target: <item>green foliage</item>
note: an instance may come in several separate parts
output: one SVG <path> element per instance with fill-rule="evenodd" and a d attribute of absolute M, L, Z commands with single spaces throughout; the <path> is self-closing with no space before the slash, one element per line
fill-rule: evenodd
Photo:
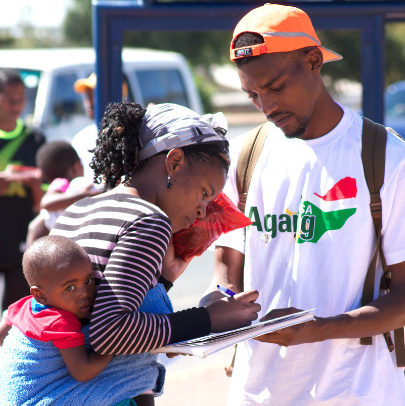
<path fill-rule="evenodd" d="M 92 9 L 91 0 L 74 0 L 74 5 L 69 10 L 65 18 L 62 29 L 67 43 L 72 46 L 92 46 Z"/>
<path fill-rule="evenodd" d="M 229 63 L 229 45 L 231 38 L 231 31 L 189 32 L 141 31 L 131 31 L 123 33 L 123 46 L 148 48 L 173 51 L 181 53 L 187 58 L 194 70 L 200 67 L 207 72 L 210 64 L 218 64 Z M 343 78 L 355 81 L 361 81 L 361 41 L 360 30 L 344 31 L 323 31 L 318 33 L 323 45 L 340 54 L 344 57 L 341 62 L 326 64 L 323 68 L 323 74 L 334 80 Z M 91 0 L 74 0 L 73 5 L 67 15 L 63 25 L 63 31 L 68 45 L 75 46 L 92 46 L 91 9 Z M 405 23 L 386 24 L 386 84 L 405 78 Z M 202 97 L 208 101 L 211 90 L 206 79 L 201 79 L 196 74 L 196 79 L 202 92 Z M 210 110 L 208 103 L 205 109 Z"/>
<path fill-rule="evenodd" d="M 405 80 L 405 23 L 386 24 L 386 84 L 390 84 L 399 80 Z"/>
<path fill-rule="evenodd" d="M 16 40 L 15 38 L 10 35 L 6 33 L 2 33 L 0 36 L 0 49 L 10 48 L 14 47 Z"/>
<path fill-rule="evenodd" d="M 336 80 L 337 79 L 344 78 L 355 81 L 361 81 L 361 44 L 360 31 L 319 31 L 318 36 L 323 46 L 343 56 L 342 60 L 332 63 L 325 64 L 322 68 L 322 73 Z"/>
<path fill-rule="evenodd" d="M 214 93 L 215 89 L 215 85 L 210 77 L 207 69 L 201 67 L 194 70 L 194 77 L 197 88 L 202 102 L 203 108 L 204 113 L 214 113 L 214 106 L 212 102 L 212 97 Z"/>
<path fill-rule="evenodd" d="M 355 81 L 361 81 L 361 36 L 360 31 L 323 31 L 318 33 L 323 46 L 332 50 L 342 55 L 344 59 L 335 63 L 325 64 L 323 68 L 323 73 L 334 79 L 344 78 Z M 386 62 L 385 83 L 387 85 L 396 81 L 405 79 L 405 23 L 393 23 L 385 25 L 386 43 Z"/>
<path fill-rule="evenodd" d="M 227 31 L 195 32 L 176 32 L 154 31 L 141 32 L 135 31 L 124 32 L 123 41 L 124 46 L 148 48 L 178 52 L 186 56 L 192 66 L 207 66 L 213 63 L 225 63 L 229 61 L 228 53 L 231 37 L 231 33 Z"/>

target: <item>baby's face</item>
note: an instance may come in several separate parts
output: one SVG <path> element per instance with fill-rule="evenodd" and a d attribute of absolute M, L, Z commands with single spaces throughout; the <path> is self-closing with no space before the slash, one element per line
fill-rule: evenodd
<path fill-rule="evenodd" d="M 46 304 L 53 307 L 68 311 L 76 315 L 80 319 L 85 318 L 91 310 L 95 296 L 95 292 L 94 273 L 90 259 L 86 256 L 77 261 L 76 260 L 69 270 L 64 271 L 61 278 L 61 271 L 50 272 L 43 287 L 46 297 Z"/>

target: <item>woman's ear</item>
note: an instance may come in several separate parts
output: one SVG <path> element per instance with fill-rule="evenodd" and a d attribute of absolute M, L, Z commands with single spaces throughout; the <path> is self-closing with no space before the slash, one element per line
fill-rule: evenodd
<path fill-rule="evenodd" d="M 37 302 L 43 305 L 47 305 L 47 301 L 45 293 L 42 289 L 36 286 L 32 286 L 31 288 L 30 286 L 30 292 L 34 297 Z"/>
<path fill-rule="evenodd" d="M 185 162 L 185 158 L 184 151 L 180 148 L 175 148 L 171 150 L 170 150 L 167 155 L 165 161 L 167 173 L 171 175 L 172 174 L 182 166 Z"/>

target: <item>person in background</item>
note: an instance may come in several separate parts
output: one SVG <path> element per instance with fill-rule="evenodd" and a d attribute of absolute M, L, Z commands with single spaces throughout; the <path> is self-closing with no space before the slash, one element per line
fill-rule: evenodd
<path fill-rule="evenodd" d="M 30 128 L 25 125 L 21 117 L 26 102 L 24 82 L 17 71 L 3 68 L 0 72 L 0 212 L 0 273 L 5 274 L 5 288 L 2 306 L 3 310 L 20 298 L 30 293 L 25 281 L 21 266 L 28 225 L 39 210 L 40 201 L 43 195 L 41 184 L 41 172 L 35 168 L 35 156 L 37 151 L 45 142 L 45 138 L 39 130 Z"/>
<path fill-rule="evenodd" d="M 36 155 L 36 165 L 42 172 L 43 180 L 50 185 L 42 198 L 40 205 L 41 210 L 35 219 L 31 221 L 28 230 L 26 242 L 28 247 L 36 239 L 43 236 L 48 235 L 56 220 L 63 210 L 78 200 L 88 196 L 92 196 L 101 192 L 101 189 L 96 187 L 92 182 L 83 177 L 83 167 L 80 159 L 76 151 L 69 143 L 62 141 L 54 141 L 43 145 L 38 151 Z"/>
<path fill-rule="evenodd" d="M 82 162 L 84 169 L 84 177 L 93 182 L 94 173 L 90 166 L 93 155 L 92 150 L 96 147 L 97 131 L 97 127 L 96 123 L 92 123 L 76 134 L 72 140 L 72 145 L 77 152 Z M 85 111 L 88 117 L 93 120 L 95 115 L 94 108 L 94 93 L 97 82 L 97 77 L 95 73 L 91 73 L 89 77 L 78 79 L 74 84 L 74 89 L 76 93 L 83 94 Z M 128 85 L 123 81 L 122 88 L 123 99 L 127 99 L 128 95 Z"/>
<path fill-rule="evenodd" d="M 196 219 L 205 217 L 207 207 L 220 193 L 225 183 L 229 164 L 228 143 L 222 131 L 213 121 L 177 104 L 158 104 L 146 110 L 137 103 L 109 103 L 100 126 L 96 147 L 91 165 L 98 181 L 103 181 L 107 191 L 97 196 L 82 199 L 66 209 L 58 219 L 50 234 L 65 236 L 74 240 L 86 250 L 95 268 L 97 292 L 90 322 L 90 343 L 96 352 L 102 354 L 127 354 L 128 360 L 141 353 L 149 359 L 147 373 L 149 381 L 144 390 L 136 393 L 136 404 L 154 405 L 154 396 L 160 393 L 158 382 L 162 382 L 163 375 L 150 351 L 168 344 L 248 325 L 258 316 L 257 291 L 244 292 L 231 298 L 222 298 L 206 307 L 194 308 L 168 314 L 143 312 L 140 307 L 149 292 L 159 290 L 162 298 L 155 301 L 169 301 L 166 292 L 189 264 L 175 255 L 171 238 L 172 234 L 193 224 Z"/>
<path fill-rule="evenodd" d="M 405 383 L 403 369 L 396 366 L 394 353 L 389 352 L 383 333 L 405 326 L 405 230 L 403 217 L 405 210 L 405 143 L 389 131 L 387 135 L 385 181 L 382 191 L 382 247 L 392 274 L 390 291 L 367 305 L 360 305 L 365 278 L 376 244 L 376 237 L 370 210 L 370 194 L 366 183 L 361 157 L 362 117 L 333 100 L 322 81 L 321 70 L 324 63 L 339 60 L 341 56 L 321 46 L 308 15 L 298 8 L 274 4 L 267 4 L 250 11 L 236 26 L 231 44 L 231 59 L 235 62 L 243 90 L 270 123 L 266 140 L 252 177 L 246 203 L 246 213 L 254 223 L 245 232 L 237 230 L 220 237 L 216 244 L 214 280 L 200 304 L 207 305 L 219 297 L 214 287 L 219 283 L 238 293 L 250 288 L 259 290 L 260 315 L 263 320 L 295 312 L 299 309 L 314 310 L 315 320 L 250 340 L 238 345 L 228 400 L 230 406 L 247 405 L 351 406 L 392 404 L 405 406 Z M 246 134 L 231 146 L 231 165 L 229 179 L 224 191 L 237 205 L 236 165 Z M 360 337 L 372 337 L 372 345 L 360 345 Z M 376 282 L 382 275 L 382 266 L 378 264 Z"/>
<path fill-rule="evenodd" d="M 73 138 L 71 144 L 79 156 L 82 162 L 84 170 L 84 175 L 87 180 L 93 181 L 94 174 L 90 166 L 91 160 L 93 155 L 91 151 L 95 148 L 97 136 L 97 127 L 96 123 L 92 123 L 76 134 Z M 90 119 L 94 120 L 94 92 L 97 81 L 96 73 L 93 73 L 87 78 L 78 79 L 74 84 L 74 89 L 76 93 L 83 94 L 84 98 L 84 105 L 86 114 Z"/>

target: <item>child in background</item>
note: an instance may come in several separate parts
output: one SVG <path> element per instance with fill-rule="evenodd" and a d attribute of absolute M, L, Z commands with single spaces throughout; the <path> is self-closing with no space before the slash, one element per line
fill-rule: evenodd
<path fill-rule="evenodd" d="M 7 326 L 14 326 L 27 337 L 31 338 L 32 348 L 36 348 L 35 341 L 52 342 L 59 350 L 69 372 L 77 381 L 87 381 L 93 378 L 102 371 L 112 358 L 112 355 L 100 355 L 93 352 L 88 355 L 84 345 L 84 335 L 81 331 L 80 319 L 86 318 L 91 310 L 95 296 L 94 273 L 90 259 L 84 249 L 73 241 L 65 237 L 53 236 L 46 236 L 35 241 L 25 252 L 23 258 L 23 269 L 24 275 L 30 287 L 31 296 L 26 297 L 9 306 L 7 314 L 2 322 L 1 331 L 9 330 Z M 42 370 L 38 364 L 38 371 Z"/>
<path fill-rule="evenodd" d="M 44 145 L 37 151 L 36 160 L 37 167 L 41 169 L 43 176 L 45 182 L 49 183 L 49 187 L 42 199 L 40 204 L 41 212 L 29 225 L 27 236 L 27 247 L 36 239 L 49 234 L 59 215 L 69 206 L 78 200 L 88 196 L 92 196 L 100 193 L 100 189 L 96 188 L 94 184 L 89 182 L 83 178 L 83 166 L 76 151 L 69 143 L 61 141 L 55 141 Z"/>

